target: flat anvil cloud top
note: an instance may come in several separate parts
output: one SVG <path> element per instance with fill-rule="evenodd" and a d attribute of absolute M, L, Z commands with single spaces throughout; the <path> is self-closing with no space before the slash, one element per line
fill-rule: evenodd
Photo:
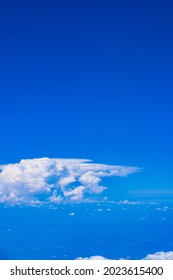
<path fill-rule="evenodd" d="M 115 176 L 123 176 L 140 171 L 139 167 L 131 167 L 111 165 L 92 163 L 91 160 L 81 159 L 70 159 L 48 158 L 39 158 L 35 159 L 26 159 L 14 164 L 0 165 L 0 203 L 23 204 L 50 203 L 59 203 L 77 201 L 87 201 L 87 195 L 103 193 L 105 186 L 100 185 L 102 177 Z"/>

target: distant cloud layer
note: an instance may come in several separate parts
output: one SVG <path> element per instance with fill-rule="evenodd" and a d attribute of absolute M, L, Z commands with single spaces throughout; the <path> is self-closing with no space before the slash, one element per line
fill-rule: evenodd
<path fill-rule="evenodd" d="M 166 252 L 160 251 L 162 252 L 157 252 L 153 254 L 149 254 L 145 257 L 142 259 L 147 260 L 173 260 L 173 251 Z M 82 258 L 82 257 L 77 258 L 77 260 L 108 260 L 108 259 L 102 256 L 99 256 L 95 255 L 97 256 L 86 257 Z"/>
<path fill-rule="evenodd" d="M 123 176 L 140 171 L 139 167 L 131 167 L 111 165 L 92 163 L 90 160 L 82 159 L 37 158 L 39 159 L 32 159 L 22 160 L 18 163 L 14 164 L 0 165 L 0 203 L 20 204 L 59 203 L 81 201 L 87 201 L 92 194 L 100 194 L 105 190 L 105 186 L 100 185 L 102 177 L 119 176 Z"/>

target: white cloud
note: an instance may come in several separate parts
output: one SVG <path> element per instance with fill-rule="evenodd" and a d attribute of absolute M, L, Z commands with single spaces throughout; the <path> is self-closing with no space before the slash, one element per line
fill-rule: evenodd
<path fill-rule="evenodd" d="M 72 212 L 68 215 L 70 216 L 74 216 L 75 214 L 76 213 Z"/>
<path fill-rule="evenodd" d="M 166 252 L 160 251 L 162 252 L 157 252 L 153 254 L 149 254 L 143 259 L 148 260 L 173 260 L 173 251 Z"/>
<path fill-rule="evenodd" d="M 4 194 L 4 196 L 1 191 L 0 196 L 0 202 L 2 203 L 6 203 L 15 204 L 23 201 L 23 197 L 19 198 L 13 193 L 11 193 L 8 195 Z"/>
<path fill-rule="evenodd" d="M 124 204 L 133 205 L 137 205 L 142 203 L 138 201 L 134 201 L 122 200 L 124 201 L 120 201 L 119 204 Z"/>
<path fill-rule="evenodd" d="M 108 259 L 102 256 L 98 256 L 100 255 L 96 256 L 98 255 L 95 256 L 87 257 L 84 258 L 80 257 L 75 260 L 108 260 Z"/>
<path fill-rule="evenodd" d="M 163 211 L 172 210 L 172 208 L 170 208 L 167 206 L 166 206 L 162 208 L 157 207 L 159 208 L 156 208 L 157 211 Z"/>
<path fill-rule="evenodd" d="M 162 252 L 157 252 L 153 254 L 149 254 L 144 258 L 142 259 L 145 260 L 173 260 L 173 251 L 166 252 L 160 251 Z M 77 260 L 107 260 L 109 259 L 102 256 L 99 256 L 95 255 L 97 256 L 86 257 L 82 258 L 82 257 L 77 258 Z M 125 260 L 124 258 L 120 258 L 120 260 Z M 110 258 L 109 260 L 111 260 Z"/>
<path fill-rule="evenodd" d="M 36 159 L 21 160 L 19 163 L 3 165 L 0 165 L 0 203 L 18 203 L 29 204 L 30 202 L 37 201 L 51 203 L 61 203 L 71 201 L 87 201 L 87 194 L 100 194 L 107 188 L 100 185 L 102 177 L 115 176 L 123 176 L 140 171 L 139 167 L 131 167 L 111 165 L 93 163 L 89 160 L 83 159 L 77 159 L 40 158 Z"/>
<path fill-rule="evenodd" d="M 59 195 L 57 195 L 57 191 L 55 189 L 53 192 L 53 195 L 49 197 L 49 201 L 55 203 L 59 203 L 63 201 L 63 197 Z"/>

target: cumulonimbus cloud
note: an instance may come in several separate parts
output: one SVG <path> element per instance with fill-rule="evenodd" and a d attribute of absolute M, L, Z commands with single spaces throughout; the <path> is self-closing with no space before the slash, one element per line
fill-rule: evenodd
<path fill-rule="evenodd" d="M 88 195 L 102 193 L 106 187 L 101 185 L 102 177 L 115 176 L 123 176 L 140 171 L 139 167 L 133 167 L 99 164 L 91 162 L 91 160 L 81 159 L 69 159 L 47 158 L 39 158 L 35 159 L 30 159 L 22 160 L 18 163 L 12 164 L 0 165 L 0 203 L 21 204 L 52 203 L 61 203 L 71 201 L 86 201 Z"/>

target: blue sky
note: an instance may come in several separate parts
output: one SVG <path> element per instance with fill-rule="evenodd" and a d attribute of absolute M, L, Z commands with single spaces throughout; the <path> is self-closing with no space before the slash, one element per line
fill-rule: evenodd
<path fill-rule="evenodd" d="M 111 198 L 125 199 L 151 195 L 155 198 L 173 194 L 173 178 L 172 165 L 173 151 L 172 147 L 173 137 L 172 129 L 173 109 L 172 83 L 173 41 L 172 35 L 173 23 L 172 14 L 173 4 L 169 1 L 53 1 L 7 1 L 1 3 L 0 22 L 1 43 L 0 48 L 1 67 L 0 72 L 0 91 L 1 95 L 0 106 L 1 125 L 0 150 L 0 163 L 5 164 L 18 162 L 22 159 L 47 157 L 52 158 L 82 158 L 91 159 L 95 162 L 112 165 L 135 166 L 143 168 L 143 172 L 133 174 L 126 178 L 117 177 L 105 179 L 109 188 L 108 194 Z"/>

